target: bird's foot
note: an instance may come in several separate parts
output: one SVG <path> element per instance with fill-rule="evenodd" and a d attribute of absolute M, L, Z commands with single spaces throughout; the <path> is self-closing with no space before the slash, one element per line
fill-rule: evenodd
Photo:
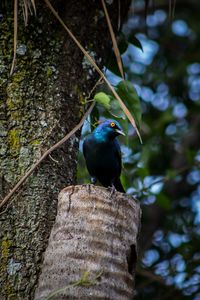
<path fill-rule="evenodd" d="M 110 198 L 112 198 L 112 197 L 116 191 L 116 189 L 114 185 L 112 183 L 112 185 L 108 187 L 108 189 L 110 192 Z"/>

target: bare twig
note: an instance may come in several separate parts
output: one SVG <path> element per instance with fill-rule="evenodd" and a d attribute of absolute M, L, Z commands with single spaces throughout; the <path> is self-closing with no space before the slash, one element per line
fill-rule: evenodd
<path fill-rule="evenodd" d="M 169 0 L 169 11 L 168 15 L 169 13 L 169 17 L 170 23 L 173 19 L 175 14 L 176 0 Z"/>
<path fill-rule="evenodd" d="M 36 16 L 36 9 L 35 0 L 31 0 L 32 8 L 33 6 L 34 13 Z"/>
<path fill-rule="evenodd" d="M 110 18 L 106 7 L 105 2 L 104 0 L 101 0 L 105 15 L 107 22 L 111 37 L 113 45 L 113 48 L 117 62 L 119 70 L 123 79 L 125 79 L 123 67 L 122 62 L 121 56 L 119 50 L 116 39 L 112 26 Z"/>
<path fill-rule="evenodd" d="M 141 136 L 137 127 L 134 119 L 132 115 L 126 106 L 117 93 L 113 87 L 109 82 L 105 76 L 99 68 L 95 62 L 92 58 L 83 47 L 73 34 L 68 28 L 55 10 L 49 1 L 50 0 L 44 0 L 44 1 L 47 5 L 51 11 L 63 27 L 67 32 L 72 39 L 83 53 L 91 64 L 100 75 L 106 83 L 110 89 L 117 100 L 118 100 L 119 104 L 127 117 L 131 123 L 133 127 L 134 127 L 139 138 L 141 143 L 142 143 L 142 141 Z"/>
<path fill-rule="evenodd" d="M 137 288 L 138 289 L 143 290 L 144 288 L 145 287 L 149 285 L 153 282 L 157 282 L 160 286 L 164 287 L 169 292 L 166 292 L 166 294 L 162 296 L 162 300 L 167 299 L 173 299 L 172 294 L 176 293 L 180 295 L 181 295 L 181 291 L 179 290 L 174 286 L 169 286 L 166 282 L 166 281 L 162 276 L 154 274 L 153 271 L 149 270 L 141 269 L 136 269 L 136 274 L 148 279 L 148 280 L 146 283 L 145 281 L 138 285 Z"/>
<path fill-rule="evenodd" d="M 8 201 L 10 202 L 6 205 L 5 209 L 0 212 L 0 215 L 2 215 L 6 213 L 9 208 L 9 206 L 10 208 L 12 204 L 15 200 L 14 196 L 11 201 Z M 20 196 L 22 192 L 22 190 L 19 190 L 18 192 L 17 190 L 15 196 L 16 198 Z"/>
<path fill-rule="evenodd" d="M 118 30 L 120 30 L 121 24 L 121 4 L 120 0 L 118 0 Z"/>
<path fill-rule="evenodd" d="M 143 188 L 139 190 L 139 193 L 143 193 L 147 191 L 149 191 L 150 188 L 154 185 L 160 183 L 164 183 L 162 184 L 166 183 L 171 180 L 174 180 L 174 178 L 169 177 L 171 176 L 166 175 L 165 177 L 158 179 L 149 184 L 147 187 L 143 187 Z M 175 176 L 177 176 L 181 174 L 190 168 L 190 166 L 187 166 L 183 167 L 177 170 L 175 170 L 176 172 Z M 198 164 L 194 164 L 194 166 L 198 166 L 199 168 L 199 165 Z"/>
<path fill-rule="evenodd" d="M 86 102 L 90 101 L 94 101 L 92 100 L 94 99 L 90 100 L 91 96 L 97 87 L 99 85 L 103 83 L 101 76 L 91 90 L 89 94 L 85 99 L 85 100 L 89 100 Z"/>
<path fill-rule="evenodd" d="M 45 152 L 42 156 L 29 170 L 19 181 L 14 187 L 6 196 L 0 203 L 0 209 L 4 206 L 13 195 L 26 180 L 40 164 L 50 153 L 59 147 L 71 137 L 76 131 L 80 129 L 86 119 L 91 112 L 94 107 L 95 103 L 94 101 L 79 123 L 62 139 Z"/>
<path fill-rule="evenodd" d="M 58 160 L 56 160 L 50 155 L 52 154 L 49 154 L 49 158 L 54 162 L 58 164 L 59 164 Z"/>
<path fill-rule="evenodd" d="M 28 25 L 28 21 L 29 15 L 30 13 L 32 16 L 33 12 L 36 16 L 36 9 L 35 0 L 23 0 L 23 4 L 22 9 L 23 7 L 24 22 L 26 27 Z"/>
<path fill-rule="evenodd" d="M 136 274 L 140 275 L 149 279 L 151 283 L 152 282 L 157 282 L 164 286 L 166 286 L 166 282 L 165 281 L 161 276 L 153 274 L 152 272 L 142 269 L 136 269 Z"/>
<path fill-rule="evenodd" d="M 172 19 L 174 19 L 175 15 L 176 1 L 177 0 L 174 0 L 173 4 L 172 13 Z"/>
<path fill-rule="evenodd" d="M 169 8 L 168 13 L 170 21 L 171 21 L 172 15 L 172 0 L 169 0 Z"/>
<path fill-rule="evenodd" d="M 18 24 L 18 0 L 14 0 L 14 37 L 13 52 L 14 50 L 12 64 L 10 73 L 10 77 L 13 74 L 15 66 L 16 60 L 16 54 L 17 44 L 17 40 Z"/>

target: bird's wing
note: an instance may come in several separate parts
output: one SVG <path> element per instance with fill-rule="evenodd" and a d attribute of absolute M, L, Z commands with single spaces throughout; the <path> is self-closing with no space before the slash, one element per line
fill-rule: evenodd
<path fill-rule="evenodd" d="M 86 152 L 86 138 L 83 142 L 83 154 L 85 158 Z"/>
<path fill-rule="evenodd" d="M 91 142 L 90 141 L 90 135 L 86 136 L 83 142 L 83 154 L 86 160 L 86 156 L 88 155 L 88 149 Z"/>
<path fill-rule="evenodd" d="M 119 175 L 121 172 L 121 151 L 119 143 L 117 139 L 115 139 L 114 142 L 115 143 L 116 155 L 119 165 Z"/>
<path fill-rule="evenodd" d="M 117 139 L 115 139 L 116 158 L 117 158 L 119 170 L 118 171 L 118 177 L 116 177 L 114 181 L 114 185 L 117 190 L 118 191 L 124 193 L 125 193 L 125 191 L 122 185 L 120 178 L 122 164 L 121 157 L 121 151 L 120 146 Z"/>
<path fill-rule="evenodd" d="M 116 178 L 115 177 L 114 185 L 117 191 L 124 193 L 125 193 L 125 191 L 123 187 L 121 182 L 120 177 Z"/>

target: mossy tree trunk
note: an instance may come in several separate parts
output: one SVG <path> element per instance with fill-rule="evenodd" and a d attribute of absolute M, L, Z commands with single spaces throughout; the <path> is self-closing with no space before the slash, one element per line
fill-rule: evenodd
<path fill-rule="evenodd" d="M 44 151 L 60 139 L 78 123 L 81 116 L 83 94 L 88 95 L 97 78 L 95 72 L 84 63 L 83 55 L 54 18 L 42 1 L 38 1 L 37 16 L 29 19 L 29 24 L 25 29 L 20 7 L 19 13 L 17 59 L 17 64 L 13 75 L 9 76 L 13 53 L 13 8 L 8 7 L 0 22 L 0 164 L 0 197 L 4 197 L 13 186 L 30 167 L 35 160 L 39 158 Z M 8 299 L 33 299 L 42 261 L 42 254 L 46 247 L 50 231 L 56 216 L 58 192 L 64 187 L 75 182 L 79 132 L 66 143 L 52 154 L 54 161 L 50 158 L 46 159 L 14 197 L 8 207 L 0 215 L 0 290 L 1 300 Z M 110 38 L 105 20 L 102 16 L 102 10 L 100 1 L 63 1 L 53 1 L 59 13 L 65 22 L 86 48 L 95 55 L 96 62 L 102 66 L 108 54 L 108 50 L 111 46 Z M 114 1 L 109 7 L 115 28 L 118 20 L 118 1 Z M 129 1 L 127 0 L 121 6 L 121 11 L 123 15 L 127 12 Z"/>

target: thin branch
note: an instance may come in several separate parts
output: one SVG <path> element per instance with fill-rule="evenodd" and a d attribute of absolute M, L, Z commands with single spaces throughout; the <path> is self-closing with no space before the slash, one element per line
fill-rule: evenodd
<path fill-rule="evenodd" d="M 32 8 L 33 6 L 34 13 L 36 16 L 36 9 L 35 0 L 31 0 Z"/>
<path fill-rule="evenodd" d="M 161 285 L 166 287 L 166 283 L 164 279 L 160 276 L 159 275 L 155 275 L 155 274 L 149 271 L 142 269 L 137 269 L 136 272 L 137 275 L 140 275 L 147 278 L 152 282 L 157 282 L 161 284 Z"/>
<path fill-rule="evenodd" d="M 177 0 L 174 0 L 173 4 L 172 13 L 172 19 L 174 19 L 175 15 L 176 1 Z"/>
<path fill-rule="evenodd" d="M 122 62 L 121 56 L 119 50 L 116 39 L 112 26 L 111 22 L 107 9 L 106 5 L 104 0 L 101 0 L 104 11 L 106 18 L 107 22 L 111 37 L 113 45 L 113 47 L 114 51 L 118 66 L 122 78 L 125 79 L 125 77 Z"/>
<path fill-rule="evenodd" d="M 14 40 L 13 51 L 14 51 L 12 64 L 10 73 L 10 77 L 13 74 L 15 66 L 16 60 L 16 54 L 17 44 L 17 40 L 18 24 L 18 0 L 14 0 Z"/>
<path fill-rule="evenodd" d="M 179 1 L 177 0 L 173 0 L 172 10 L 172 15 L 173 17 L 173 12 L 175 12 L 175 9 L 179 9 L 179 11 L 183 9 L 181 8 L 192 9 L 198 9 L 198 2 L 193 1 L 187 1 L 183 0 Z M 169 15 L 169 10 L 170 12 L 169 4 L 170 6 L 169 1 L 165 1 L 161 2 L 157 1 L 155 5 L 149 5 L 148 8 L 148 15 L 156 11 L 154 10 L 162 9 L 167 11 L 168 9 L 168 17 Z M 130 7 L 129 14 L 131 15 L 135 14 L 136 15 L 141 15 L 143 16 L 145 12 L 145 8 L 143 7 L 142 6 L 137 8 L 133 5 Z M 133 1 L 135 0 L 131 0 Z"/>
<path fill-rule="evenodd" d="M 150 188 L 154 185 L 159 183 L 163 183 L 163 184 L 171 180 L 174 180 L 174 178 L 169 177 L 171 176 L 166 175 L 165 177 L 158 179 L 149 184 L 147 187 L 143 187 L 143 188 L 139 190 L 139 193 L 143 193 L 147 191 L 149 191 Z M 176 176 L 177 176 L 181 174 L 190 168 L 190 166 L 186 166 L 181 168 L 177 170 L 176 171 L 175 177 Z M 198 166 L 199 168 L 199 165 L 198 164 L 194 164 L 194 166 Z"/>
<path fill-rule="evenodd" d="M 169 0 L 169 7 L 168 12 L 170 22 L 172 19 L 172 0 Z"/>
<path fill-rule="evenodd" d="M 13 195 L 26 180 L 41 163 L 50 153 L 59 147 L 71 137 L 76 131 L 80 129 L 86 119 L 91 112 L 94 107 L 95 103 L 94 101 L 88 110 L 84 115 L 79 123 L 62 139 L 45 152 L 41 157 L 29 170 L 19 181 L 14 187 L 6 196 L 0 203 L 0 209 L 4 206 Z"/>
<path fill-rule="evenodd" d="M 54 162 L 57 164 L 59 164 L 58 160 L 56 160 L 50 155 L 52 154 L 49 154 L 49 158 Z"/>
<path fill-rule="evenodd" d="M 5 214 L 8 210 L 10 206 L 11 206 L 15 199 L 13 196 L 13 199 L 10 201 L 9 202 L 6 206 L 5 209 L 0 212 L 0 216 L 1 215 Z M 22 190 L 18 190 L 20 191 L 16 191 L 16 196 L 15 194 L 16 199 L 18 196 L 19 198 L 22 192 Z"/>
<path fill-rule="evenodd" d="M 35 0 L 23 0 L 23 2 L 24 2 L 22 7 L 23 11 L 24 21 L 26 27 L 28 24 L 29 13 L 31 16 L 34 13 L 36 16 L 36 9 Z"/>
<path fill-rule="evenodd" d="M 118 32 L 120 30 L 121 24 L 121 4 L 120 0 L 118 0 Z"/>
<path fill-rule="evenodd" d="M 91 96 L 97 87 L 99 85 L 103 83 L 102 78 L 100 77 L 91 90 L 89 94 L 85 99 L 87 102 L 92 101 L 94 100 L 92 99 L 91 101 L 91 98 L 90 100 Z"/>
<path fill-rule="evenodd" d="M 171 299 L 174 297 L 167 297 L 167 295 L 177 293 L 180 295 L 181 295 L 181 291 L 179 290 L 175 287 L 171 285 L 172 286 L 167 285 L 167 284 L 164 278 L 159 275 L 157 275 L 152 272 L 148 270 L 142 269 L 136 269 L 136 275 L 139 275 L 143 277 L 148 279 L 148 281 L 146 282 L 144 282 L 137 286 L 137 289 L 143 290 L 144 288 L 145 287 L 152 283 L 152 282 L 156 282 L 168 290 L 168 291 L 169 292 L 162 296 L 162 298 L 163 300 L 166 299 Z"/>
<path fill-rule="evenodd" d="M 105 76 L 99 68 L 95 62 L 92 58 L 83 47 L 73 34 L 68 28 L 55 10 L 49 1 L 50 0 L 44 0 L 44 1 L 54 15 L 76 44 L 86 57 L 91 64 L 96 70 L 106 83 L 110 89 L 117 100 L 118 100 L 119 104 L 131 123 L 133 127 L 134 127 L 139 138 L 141 143 L 142 143 L 142 141 L 141 136 L 137 127 L 134 119 L 132 115 L 117 93 L 113 87 L 109 82 Z"/>

